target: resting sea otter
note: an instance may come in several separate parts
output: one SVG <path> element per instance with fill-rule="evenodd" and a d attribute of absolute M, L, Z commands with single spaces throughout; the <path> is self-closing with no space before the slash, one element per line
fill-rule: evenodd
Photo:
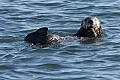
<path fill-rule="evenodd" d="M 102 32 L 101 24 L 99 19 L 95 17 L 88 17 L 83 20 L 82 21 L 80 29 L 78 30 L 76 34 L 73 35 L 76 36 L 80 39 L 91 38 L 95 38 L 101 36 Z M 48 35 L 48 28 L 46 27 L 45 27 L 38 29 L 38 30 L 27 35 L 24 40 L 27 42 L 29 42 L 35 44 L 39 43 L 40 44 L 46 44 L 58 41 L 66 41 L 66 39 L 75 39 L 77 38 L 69 37 L 61 37 L 58 35 L 54 34 Z"/>

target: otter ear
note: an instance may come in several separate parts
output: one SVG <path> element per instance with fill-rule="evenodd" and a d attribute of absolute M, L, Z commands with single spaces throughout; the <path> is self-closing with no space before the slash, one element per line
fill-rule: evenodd
<path fill-rule="evenodd" d="M 35 32 L 40 35 L 45 36 L 47 35 L 48 28 L 46 27 L 44 27 L 39 29 Z"/>

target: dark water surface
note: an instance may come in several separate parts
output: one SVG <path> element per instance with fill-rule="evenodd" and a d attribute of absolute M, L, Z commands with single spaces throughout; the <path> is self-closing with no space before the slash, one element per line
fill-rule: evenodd
<path fill-rule="evenodd" d="M 0 0 L 0 80 L 119 80 L 120 78 L 120 0 Z M 34 31 L 42 27 L 49 27 L 49 34 L 54 33 L 63 36 L 70 36 L 74 34 L 79 29 L 81 21 L 88 16 L 94 16 L 98 17 L 101 21 L 103 29 L 103 36 L 95 41 L 83 43 L 78 41 L 67 42 L 57 43 L 51 45 L 39 46 L 31 46 L 23 41 L 25 36 L 29 33 Z"/>

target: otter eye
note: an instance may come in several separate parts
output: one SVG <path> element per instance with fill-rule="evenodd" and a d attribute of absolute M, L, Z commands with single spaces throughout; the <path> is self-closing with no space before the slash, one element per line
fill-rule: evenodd
<path fill-rule="evenodd" d="M 93 24 L 93 21 L 91 20 L 89 20 L 88 23 Z"/>

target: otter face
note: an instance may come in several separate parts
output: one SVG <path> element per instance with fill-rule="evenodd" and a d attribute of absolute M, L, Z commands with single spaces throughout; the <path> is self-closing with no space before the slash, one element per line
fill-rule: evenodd
<path fill-rule="evenodd" d="M 97 36 L 101 35 L 102 31 L 101 25 L 99 19 L 95 17 L 89 17 L 85 18 L 84 20 L 82 20 L 81 24 L 81 28 L 79 30 L 75 35 L 75 36 L 80 37 L 99 37 Z"/>
<path fill-rule="evenodd" d="M 98 19 L 95 17 L 87 17 L 86 19 L 82 20 L 81 27 L 86 28 L 84 29 L 93 28 L 96 30 L 99 28 L 100 28 L 101 25 L 99 19 Z"/>

